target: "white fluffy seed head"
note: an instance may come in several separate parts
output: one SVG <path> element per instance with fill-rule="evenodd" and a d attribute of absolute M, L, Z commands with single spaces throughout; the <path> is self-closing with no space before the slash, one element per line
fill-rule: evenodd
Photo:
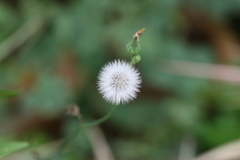
<path fill-rule="evenodd" d="M 98 79 L 97 86 L 98 84 L 98 89 L 100 93 L 106 101 L 116 105 L 127 103 L 132 100 L 135 99 L 139 90 L 141 82 L 140 74 L 137 69 L 133 68 L 135 67 L 133 66 L 128 63 L 124 61 L 118 60 L 114 60 L 116 61 L 110 62 L 103 67 L 99 74 Z"/>

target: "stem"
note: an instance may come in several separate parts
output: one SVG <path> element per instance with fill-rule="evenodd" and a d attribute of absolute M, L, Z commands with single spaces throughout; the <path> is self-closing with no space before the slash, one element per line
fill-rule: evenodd
<path fill-rule="evenodd" d="M 63 153 L 66 148 L 77 136 L 81 128 L 77 126 L 76 126 L 74 131 L 66 138 L 57 151 L 53 156 L 54 157 L 49 158 L 52 160 L 56 160 L 60 158 L 58 157 Z"/>
<path fill-rule="evenodd" d="M 114 105 L 116 106 L 113 106 L 109 112 L 103 117 L 97 120 L 87 123 L 82 122 L 82 117 L 79 115 L 77 116 L 80 122 L 80 126 L 77 126 L 71 135 L 69 135 L 59 148 L 58 151 L 49 159 L 55 160 L 55 159 L 57 160 L 61 154 L 66 148 L 77 136 L 79 132 L 82 127 L 87 127 L 97 125 L 107 120 L 112 114 L 116 108 L 118 106 Z"/>
<path fill-rule="evenodd" d="M 81 123 L 80 125 L 81 127 L 85 127 L 97 125 L 107 120 L 112 114 L 116 108 L 118 106 L 114 105 L 108 113 L 103 117 L 97 120 L 91 122 L 85 123 Z"/>

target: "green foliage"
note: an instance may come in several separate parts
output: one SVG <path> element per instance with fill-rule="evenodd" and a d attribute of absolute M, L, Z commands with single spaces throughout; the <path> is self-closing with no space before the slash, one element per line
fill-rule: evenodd
<path fill-rule="evenodd" d="M 19 91 L 11 91 L 7 90 L 9 91 L 0 91 L 0 98 L 3 98 L 15 96 L 19 94 L 21 92 Z"/>
<path fill-rule="evenodd" d="M 29 147 L 29 143 L 25 142 L 4 142 L 6 143 L 1 143 L 0 146 L 0 158 L 12 153 L 25 148 Z"/>
<path fill-rule="evenodd" d="M 140 70 L 143 81 L 141 92 L 135 101 L 126 105 L 119 106 L 110 118 L 100 126 L 113 153 L 117 159 L 146 159 L 150 160 L 161 159 L 177 159 L 182 137 L 189 134 L 195 139 L 199 154 L 203 151 L 216 147 L 231 140 L 239 138 L 240 106 L 240 87 L 234 83 L 194 77 L 182 73 L 181 66 L 175 68 L 177 72 L 171 72 L 172 63 L 168 68 L 164 68 L 166 61 L 177 60 L 185 62 L 189 62 L 193 65 L 200 64 L 216 65 L 222 62 L 226 65 L 232 65 L 232 61 L 228 62 L 224 61 L 233 54 L 236 48 L 231 48 L 239 37 L 239 28 L 238 23 L 240 4 L 239 0 L 220 1 L 216 0 L 143 0 L 139 1 L 113 0 L 80 0 L 57 0 L 53 1 L 45 0 L 22 0 L 11 1 L 3 0 L 0 4 L 0 57 L 3 53 L 7 56 L 0 60 L 0 120 L 1 136 L 8 134 L 21 138 L 18 134 L 28 138 L 33 137 L 40 140 L 44 134 L 47 138 L 43 143 L 55 141 L 68 135 L 76 125 L 65 117 L 66 108 L 73 103 L 77 103 L 85 120 L 94 120 L 103 116 L 111 106 L 103 100 L 97 92 L 96 83 L 98 73 L 102 66 L 107 62 L 114 59 L 132 60 L 132 64 L 142 61 L 135 66 Z M 81 132 L 72 145 L 69 146 L 69 152 L 63 154 L 63 159 L 81 159 L 88 160 L 93 159 L 92 147 L 85 133 Z M 8 147 L 7 152 L 0 151 L 2 155 L 29 146 L 25 143 L 2 143 L 1 147 Z M 128 43 L 132 35 L 139 29 L 144 27 L 148 29 L 141 37 L 141 48 L 138 41 L 132 41 Z M 201 75 L 203 69 L 192 70 L 192 74 Z M 207 76 L 224 77 L 222 72 Z M 238 56 L 233 57 L 235 64 L 239 64 Z M 206 20 L 210 23 L 203 24 L 202 20 Z M 137 53 L 141 50 L 141 58 Z M 230 21 L 235 21 L 231 27 Z M 126 43 L 128 52 L 133 54 L 126 53 Z M 28 26 L 24 30 L 20 28 Z M 234 66 L 238 69 L 238 65 Z"/>

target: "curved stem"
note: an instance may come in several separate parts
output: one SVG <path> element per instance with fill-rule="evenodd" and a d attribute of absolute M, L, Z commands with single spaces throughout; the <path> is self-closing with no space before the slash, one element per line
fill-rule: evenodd
<path fill-rule="evenodd" d="M 67 137 L 61 145 L 53 156 L 48 159 L 55 160 L 59 159 L 59 158 L 64 151 L 71 142 L 76 138 L 79 133 L 81 128 L 77 126 L 78 127 L 75 127 L 74 131 Z"/>
<path fill-rule="evenodd" d="M 81 119 L 80 115 L 77 116 L 80 121 L 80 126 L 75 128 L 75 129 L 71 135 L 67 137 L 58 150 L 50 159 L 58 159 L 61 154 L 66 148 L 77 136 L 81 128 L 84 127 L 92 126 L 97 125 L 107 120 L 112 114 L 116 108 L 118 106 L 115 106 L 117 105 L 113 106 L 109 112 L 103 117 L 94 121 L 86 123 L 82 122 Z"/>
<path fill-rule="evenodd" d="M 85 127 L 90 126 L 97 125 L 105 121 L 111 116 L 115 109 L 116 109 L 117 105 L 114 105 L 108 113 L 103 117 L 94 121 L 86 123 L 81 123 L 80 125 L 81 127 Z"/>

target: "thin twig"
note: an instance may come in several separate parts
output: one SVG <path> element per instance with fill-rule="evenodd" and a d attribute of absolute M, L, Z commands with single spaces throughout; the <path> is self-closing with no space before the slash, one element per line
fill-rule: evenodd
<path fill-rule="evenodd" d="M 194 158 L 196 153 L 196 149 L 197 147 L 196 142 L 193 136 L 191 135 L 184 135 L 181 140 L 180 146 L 179 149 L 179 153 L 178 160 L 190 160 Z"/>
<path fill-rule="evenodd" d="M 239 139 L 234 141 L 223 145 L 215 148 L 207 152 L 200 155 L 195 159 L 193 160 L 239 160 L 240 158 L 240 141 Z"/>
<path fill-rule="evenodd" d="M 160 61 L 157 65 L 158 70 L 165 73 L 170 74 L 184 76 L 194 77 L 207 79 L 221 81 L 237 85 L 240 85 L 240 68 L 236 66 L 230 65 L 210 64 L 197 62 L 193 62 L 176 60 L 164 59 L 163 58 L 158 61 Z"/>
<path fill-rule="evenodd" d="M 51 157 L 47 159 L 54 160 L 58 160 L 61 155 L 66 149 L 68 145 L 74 141 L 78 135 L 81 129 L 81 127 L 79 127 L 78 122 L 76 127 L 75 127 L 73 132 L 69 135 L 68 136 L 63 142 L 60 146 L 56 152 L 52 157 Z"/>
<path fill-rule="evenodd" d="M 9 55 L 15 50 L 26 42 L 34 35 L 43 27 L 44 23 L 43 17 L 39 15 L 40 16 L 37 16 L 32 18 L 24 24 L 16 31 L 9 37 L 3 42 L 0 45 L 0 61 L 1 61 Z"/>
<path fill-rule="evenodd" d="M 66 138 L 57 151 L 52 157 L 48 158 L 49 159 L 53 160 L 57 160 L 61 155 L 70 143 L 72 143 L 75 138 L 76 138 L 79 133 L 79 132 L 81 129 L 85 129 L 90 126 L 94 126 L 99 124 L 107 120 L 112 114 L 116 108 L 117 107 L 116 105 L 112 107 L 110 111 L 103 117 L 99 119 L 92 122 L 86 123 L 84 123 L 81 115 L 79 111 L 79 107 L 75 104 L 72 105 L 71 104 L 68 108 L 67 114 L 73 115 L 77 117 L 80 123 L 80 125 L 79 126 L 77 122 L 77 125 L 74 131 Z"/>
<path fill-rule="evenodd" d="M 84 130 L 89 141 L 92 147 L 94 155 L 96 160 L 115 160 L 115 159 L 112 152 L 110 147 L 104 135 L 104 134 L 101 129 L 97 124 L 96 126 L 88 127 L 84 129 Z"/>

